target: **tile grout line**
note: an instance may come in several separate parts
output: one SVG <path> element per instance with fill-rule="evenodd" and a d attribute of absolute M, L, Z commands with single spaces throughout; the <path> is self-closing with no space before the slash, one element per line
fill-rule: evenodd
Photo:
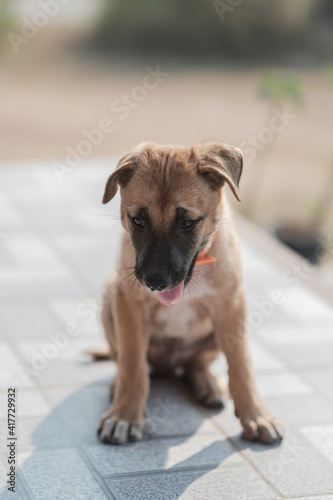
<path fill-rule="evenodd" d="M 104 477 L 98 470 L 91 461 L 88 453 L 87 453 L 82 445 L 76 445 L 75 448 L 88 469 L 99 485 L 101 489 L 108 499 L 113 500 L 111 499 L 119 500 L 108 487 L 105 483 Z M 109 497 L 111 493 L 112 497 Z"/>
<path fill-rule="evenodd" d="M 312 384 L 311 381 L 309 382 L 303 379 L 304 371 L 313 373 L 317 371 L 323 371 L 324 367 L 324 371 L 331 372 L 333 368 L 328 364 L 321 364 L 317 366 L 302 366 L 299 371 L 296 366 L 287 365 L 279 353 L 274 353 L 278 358 L 281 362 L 282 360 L 285 364 L 285 370 L 287 370 L 293 375 L 299 377 L 302 382 L 307 385 L 311 388 L 313 393 L 318 395 L 327 403 L 332 407 L 332 401 L 328 399 L 326 394 Z M 260 344 L 271 353 L 268 342 L 263 339 L 260 339 Z"/>
<path fill-rule="evenodd" d="M 53 239 L 48 236 L 36 226 L 34 222 L 22 209 L 19 203 L 13 196 L 9 198 L 0 187 L 0 192 L 7 202 L 9 206 L 12 206 L 20 215 L 27 228 L 31 230 L 45 245 L 48 250 L 54 255 L 57 260 L 61 262 L 73 277 L 84 290 L 87 294 L 94 295 L 92 282 L 85 277 L 63 250 L 60 249 Z"/>
<path fill-rule="evenodd" d="M 199 405 L 195 400 L 195 405 L 205 417 L 207 417 L 214 427 L 223 438 L 227 440 L 234 450 L 242 456 L 242 457 L 250 466 L 263 480 L 278 496 L 280 500 L 284 497 L 282 495 L 277 488 L 273 485 L 263 476 L 258 468 L 243 454 L 242 450 L 239 450 L 237 446 L 233 442 L 230 438 L 212 417 L 210 417 L 208 413 L 208 409 L 199 406 Z M 185 392 L 187 391 L 182 391 Z"/>
<path fill-rule="evenodd" d="M 274 493 L 278 495 L 279 499 L 280 500 L 284 498 L 281 492 L 272 484 L 269 481 L 261 472 L 257 467 L 243 452 L 242 450 L 237 447 L 237 446 L 231 439 L 227 434 L 225 434 L 229 443 L 235 450 L 248 464 L 263 480 L 272 490 Z M 224 434 L 224 431 L 214 419 L 210 418 L 213 424 L 220 432 Z"/>

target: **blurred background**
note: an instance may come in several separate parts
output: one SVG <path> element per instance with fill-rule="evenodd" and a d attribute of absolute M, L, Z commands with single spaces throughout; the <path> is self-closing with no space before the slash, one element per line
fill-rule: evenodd
<path fill-rule="evenodd" d="M 8 160 L 44 159 L 60 180 L 65 182 L 67 172 L 86 158 L 120 155 L 139 142 L 149 140 L 162 144 L 181 144 L 187 146 L 202 140 L 216 140 L 233 144 L 243 149 L 245 164 L 241 187 L 243 202 L 236 209 L 316 264 L 323 279 L 333 285 L 333 143 L 332 139 L 333 93 L 333 0 L 274 0 L 159 0 L 0 0 L 0 70 L 1 92 L 0 130 L 2 166 L 8 165 Z"/>

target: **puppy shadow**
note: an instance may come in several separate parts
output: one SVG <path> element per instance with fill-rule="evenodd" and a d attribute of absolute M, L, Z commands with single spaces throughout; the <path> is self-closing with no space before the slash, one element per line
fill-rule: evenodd
<path fill-rule="evenodd" d="M 174 498 L 203 498 L 200 492 L 202 487 L 207 498 L 215 498 L 217 487 L 219 499 L 231 487 L 229 470 L 238 471 L 239 477 L 248 475 L 248 481 L 254 473 L 237 452 L 242 447 L 252 447 L 251 443 L 243 442 L 237 432 L 229 438 L 219 431 L 218 420 L 226 410 L 211 411 L 195 404 L 183 380 L 175 377 L 152 376 L 150 393 L 142 441 L 121 445 L 107 445 L 100 442 L 97 435 L 97 426 L 100 416 L 109 407 L 109 387 L 105 380 L 100 380 L 75 391 L 68 389 L 51 389 L 42 394 L 52 411 L 45 417 L 23 418 L 19 420 L 18 434 L 19 438 L 20 465 L 18 473 L 17 493 L 9 495 L 6 486 L 0 494 L 0 500 L 34 498 L 50 499 L 61 498 L 135 498 L 139 499 Z M 253 450 L 258 451 L 258 445 L 253 445 Z M 263 445 L 262 450 L 268 449 Z"/>

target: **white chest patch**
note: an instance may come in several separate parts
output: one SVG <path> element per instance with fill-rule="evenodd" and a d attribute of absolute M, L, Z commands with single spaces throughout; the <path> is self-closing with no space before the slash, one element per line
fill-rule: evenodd
<path fill-rule="evenodd" d="M 194 308 L 189 301 L 181 301 L 169 307 L 161 306 L 158 311 L 155 320 L 156 321 L 153 336 L 159 338 L 176 338 L 181 339 L 184 345 L 190 345 L 202 338 L 210 334 L 213 330 L 213 326 L 211 318 L 208 316 L 199 316 Z"/>
<path fill-rule="evenodd" d="M 155 336 L 159 337 L 176 338 L 182 339 L 185 344 L 190 344 L 211 333 L 213 329 L 211 317 L 199 315 L 193 303 L 193 299 L 197 299 L 201 297 L 215 295 L 217 290 L 206 280 L 200 278 L 196 283 L 195 287 L 190 286 L 186 288 L 182 299 L 178 302 L 168 307 L 161 305 L 158 310 L 155 319 L 156 324 L 154 330 Z"/>
<path fill-rule="evenodd" d="M 169 307 L 161 306 L 158 312 L 156 317 L 157 321 L 163 323 L 163 334 L 168 337 L 179 338 L 185 338 L 190 335 L 191 327 L 191 323 L 193 323 L 198 319 L 194 309 L 187 304 L 188 303 L 184 304 L 182 300 L 181 301 Z"/>

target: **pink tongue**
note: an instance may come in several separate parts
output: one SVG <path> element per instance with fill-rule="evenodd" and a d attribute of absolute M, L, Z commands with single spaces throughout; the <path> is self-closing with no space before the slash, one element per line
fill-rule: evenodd
<path fill-rule="evenodd" d="M 166 305 L 168 306 L 177 302 L 182 297 L 184 288 L 184 282 L 181 283 L 181 284 L 176 287 L 164 292 L 156 292 L 158 298 L 162 305 Z"/>

